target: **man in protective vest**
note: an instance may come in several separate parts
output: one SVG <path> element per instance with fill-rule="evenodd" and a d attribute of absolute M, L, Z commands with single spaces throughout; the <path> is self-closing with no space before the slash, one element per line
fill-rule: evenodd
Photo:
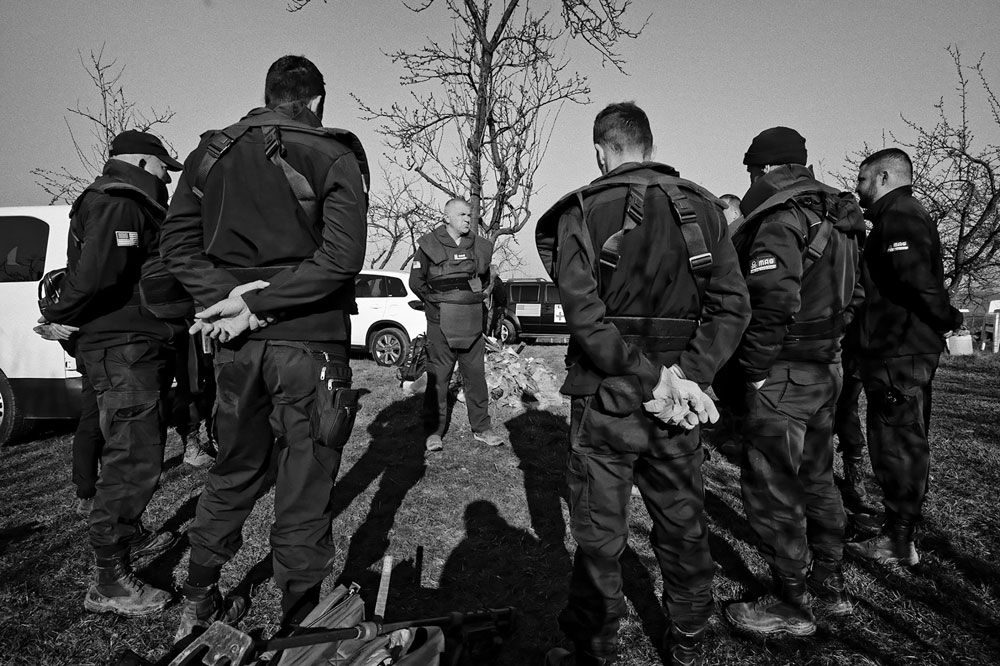
<path fill-rule="evenodd" d="M 465 400 L 473 438 L 490 446 L 504 445 L 506 439 L 492 426 L 488 408 L 489 396 L 486 384 L 484 362 L 485 343 L 483 327 L 485 291 L 491 280 L 490 262 L 493 250 L 492 243 L 471 230 L 471 207 L 464 198 L 453 198 L 444 206 L 444 223 L 419 239 L 409 278 L 410 287 L 424 303 L 427 322 L 427 381 L 423 409 L 426 451 L 435 452 L 443 449 L 443 437 L 447 429 L 449 383 L 457 360 L 462 376 Z"/>
<path fill-rule="evenodd" d="M 149 266 L 159 262 L 160 225 L 166 212 L 169 172 L 182 169 L 157 137 L 131 129 L 116 136 L 110 145 L 110 157 L 101 176 L 80 195 L 71 210 L 67 273 L 60 288 L 58 301 L 42 309 L 42 320 L 76 329 L 76 356 L 94 390 L 104 444 L 101 453 L 101 469 L 89 518 L 89 535 L 96 559 L 95 576 L 84 600 L 86 610 L 135 617 L 158 613 L 172 600 L 172 594 L 141 581 L 133 573 L 129 559 L 165 551 L 177 540 L 170 532 L 152 533 L 142 526 L 141 517 L 159 482 L 166 438 L 165 405 L 173 372 L 175 340 L 183 334 L 190 298 L 173 280 L 160 280 L 157 288 L 147 291 Z M 153 313 L 159 303 L 173 288 L 180 291 L 181 311 Z"/>
<path fill-rule="evenodd" d="M 747 295 L 720 201 L 664 164 L 651 162 L 652 136 L 647 115 L 632 102 L 608 105 L 594 120 L 593 137 L 601 178 L 563 198 L 537 222 L 536 243 L 541 261 L 558 287 L 571 337 L 567 353 L 568 374 L 561 391 L 572 398 L 567 478 L 571 531 L 577 546 L 567 605 L 559 617 L 560 627 L 575 646 L 573 653 L 554 647 L 545 658 L 550 666 L 602 666 L 617 661 L 619 620 L 626 614 L 620 559 L 628 540 L 628 509 L 633 485 L 638 488 L 653 523 L 651 539 L 663 577 L 663 602 L 671 623 L 664 640 L 674 665 L 702 664 L 702 639 L 714 606 L 711 588 L 714 571 L 703 512 L 704 487 L 700 469 L 704 456 L 697 426 L 719 416 L 705 392 L 718 369 L 735 350 L 750 314 Z"/>
<path fill-rule="evenodd" d="M 775 126 L 754 138 L 744 158 L 752 183 L 740 204 L 745 220 L 733 239 L 747 283 L 753 312 L 736 357 L 746 389 L 745 444 L 741 484 L 747 519 L 760 540 L 762 554 L 771 568 L 775 591 L 756 600 L 728 605 L 725 614 L 736 627 L 758 633 L 812 634 L 816 629 L 809 592 L 827 605 L 832 613 L 851 613 L 842 573 L 845 515 L 841 497 L 834 483 L 832 434 L 835 404 L 842 385 L 841 344 L 844 327 L 861 298 L 859 286 L 859 244 L 864 232 L 864 220 L 853 196 L 819 183 L 806 165 L 805 139 L 793 129 Z"/>
<path fill-rule="evenodd" d="M 225 130 L 208 132 L 188 158 L 164 226 L 161 249 L 169 268 L 205 308 L 192 329 L 215 340 L 217 462 L 209 471 L 188 536 L 192 548 L 176 641 L 203 629 L 225 614 L 218 584 L 223 566 L 235 556 L 242 543 L 242 527 L 258 500 L 274 486 L 274 517 L 270 533 L 275 584 L 281 592 L 281 625 L 296 626 L 319 601 L 321 586 L 333 566 L 332 495 L 344 447 L 351 434 L 358 401 L 349 364 L 350 314 L 356 312 L 355 279 L 363 265 L 366 244 L 367 162 L 359 142 L 351 132 L 321 127 L 326 85 L 318 67 L 302 56 L 283 56 L 268 68 L 264 89 L 265 104 Z M 232 604 L 226 613 L 231 618 L 240 611 Z"/>

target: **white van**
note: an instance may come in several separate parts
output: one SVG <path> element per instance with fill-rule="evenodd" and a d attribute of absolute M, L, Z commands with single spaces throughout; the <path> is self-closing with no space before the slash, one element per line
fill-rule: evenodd
<path fill-rule="evenodd" d="M 40 315 L 38 307 L 38 283 L 45 272 L 66 266 L 70 206 L 37 206 L 28 207 L 0 208 L 0 445 L 24 434 L 34 421 L 42 419 L 77 419 L 80 411 L 81 376 L 76 371 L 76 361 L 56 342 L 43 339 L 32 330 Z"/>

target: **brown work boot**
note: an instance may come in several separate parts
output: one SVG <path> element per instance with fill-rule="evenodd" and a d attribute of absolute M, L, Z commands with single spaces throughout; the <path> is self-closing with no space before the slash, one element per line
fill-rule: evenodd
<path fill-rule="evenodd" d="M 830 614 L 837 615 L 845 615 L 853 612 L 853 607 L 848 594 L 841 564 L 818 560 L 813 563 L 812 569 L 807 580 L 807 587 L 811 595 L 823 605 Z"/>
<path fill-rule="evenodd" d="M 156 588 L 139 579 L 132 571 L 126 555 L 113 558 L 98 558 L 94 574 L 94 580 L 85 596 L 84 606 L 87 611 L 98 613 L 111 612 L 128 617 L 142 617 L 161 612 L 170 602 L 173 596 L 170 592 Z"/>
<path fill-rule="evenodd" d="M 671 657 L 670 666 L 700 666 L 704 665 L 703 638 L 706 630 L 704 626 L 693 632 L 684 631 L 672 623 L 670 628 L 664 637 L 664 648 L 669 651 Z"/>
<path fill-rule="evenodd" d="M 781 577 L 780 597 L 773 594 L 768 594 L 754 601 L 730 604 L 725 610 L 725 616 L 736 627 L 747 631 L 762 634 L 786 633 L 797 636 L 808 636 L 816 632 L 816 626 L 804 579 L 798 579 Z"/>

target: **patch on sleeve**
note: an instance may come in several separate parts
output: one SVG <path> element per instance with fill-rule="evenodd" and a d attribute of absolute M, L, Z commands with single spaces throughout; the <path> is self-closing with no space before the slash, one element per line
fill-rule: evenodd
<path fill-rule="evenodd" d="M 777 264 L 776 259 L 773 255 L 767 254 L 760 254 L 753 258 L 751 261 L 749 273 L 752 275 L 760 272 L 777 269 Z"/>
<path fill-rule="evenodd" d="M 421 264 L 419 260 L 414 260 L 412 264 L 412 269 L 417 270 L 421 268 Z"/>
<path fill-rule="evenodd" d="M 138 247 L 139 245 L 138 233 L 133 231 L 116 231 L 115 233 L 116 245 L 120 247 Z"/>
<path fill-rule="evenodd" d="M 905 241 L 893 242 L 887 249 L 886 252 L 891 253 L 902 251 L 910 250 L 908 243 Z"/>

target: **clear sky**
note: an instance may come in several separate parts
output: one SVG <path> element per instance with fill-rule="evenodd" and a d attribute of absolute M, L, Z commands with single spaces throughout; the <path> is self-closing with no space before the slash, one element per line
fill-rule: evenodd
<path fill-rule="evenodd" d="M 806 137 L 810 160 L 820 175 L 841 171 L 845 155 L 867 143 L 881 147 L 884 131 L 907 134 L 899 114 L 926 124 L 934 123 L 938 98 L 951 102 L 957 79 L 945 46 L 956 45 L 969 65 L 986 51 L 985 68 L 1000 88 L 1000 4 L 995 0 L 758 0 L 700 1 L 634 0 L 633 21 L 653 15 L 640 39 L 621 43 L 629 76 L 601 66 L 600 59 L 579 40 L 566 46 L 572 68 L 590 77 L 591 105 L 564 107 L 536 183 L 542 187 L 531 204 L 535 218 L 562 194 L 597 177 L 590 137 L 592 119 L 605 103 L 633 99 L 649 113 L 657 147 L 656 157 L 715 192 L 743 194 L 749 184 L 741 158 L 754 134 L 775 124 L 794 127 Z M 284 0 L 0 0 L 0 81 L 2 118 L 0 206 L 45 204 L 48 199 L 28 171 L 33 168 L 78 167 L 64 122 L 67 106 L 96 104 L 94 89 L 84 73 L 78 56 L 105 45 L 105 53 L 125 65 L 125 92 L 143 109 L 170 107 L 177 115 L 161 132 L 183 159 L 205 129 L 225 127 L 262 102 L 264 73 L 273 60 L 288 53 L 307 55 L 325 73 L 328 90 L 325 123 L 357 132 L 376 164 L 385 152 L 373 125 L 362 120 L 350 93 L 384 107 L 407 94 L 398 84 L 399 71 L 382 52 L 421 45 L 428 37 L 443 38 L 452 28 L 442 0 L 418 17 L 405 10 L 398 0 L 317 0 L 298 13 L 287 13 Z M 980 117 L 978 141 L 1000 144 L 997 126 Z M 540 274 L 528 237 L 521 242 L 531 275 Z M 557 0 L 531 0 L 533 6 L 557 8 Z"/>

